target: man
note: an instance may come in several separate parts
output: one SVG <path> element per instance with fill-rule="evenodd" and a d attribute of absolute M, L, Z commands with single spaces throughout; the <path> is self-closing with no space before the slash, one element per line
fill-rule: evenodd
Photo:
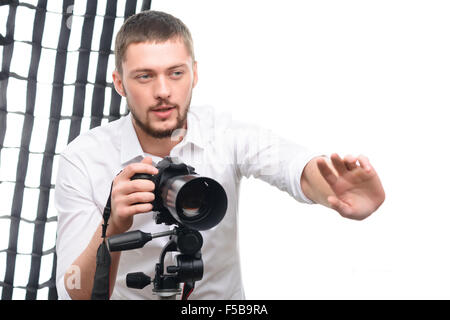
<path fill-rule="evenodd" d="M 248 126 L 217 114 L 210 108 L 190 107 L 192 92 L 198 81 L 197 69 L 191 36 L 188 29 L 179 19 L 163 12 L 149 11 L 130 17 L 121 28 L 116 38 L 116 70 L 112 73 L 116 91 L 126 99 L 131 114 L 102 127 L 98 127 L 76 138 L 62 154 L 56 184 L 55 197 L 58 213 L 57 264 L 57 285 L 59 297 L 63 299 L 90 299 L 96 264 L 96 254 L 101 241 L 102 213 L 111 189 L 111 215 L 107 232 L 107 237 L 136 229 L 152 233 L 168 230 L 168 226 L 155 223 L 151 215 L 154 185 L 150 180 L 130 180 L 135 173 L 157 174 L 154 164 L 166 156 L 179 157 L 184 163 L 194 166 L 197 173 L 217 180 L 226 190 L 229 203 L 225 217 L 217 227 L 202 232 L 204 239 L 202 254 L 205 269 L 203 279 L 197 283 L 191 299 L 244 299 L 241 276 L 237 224 L 239 185 L 241 177 L 255 176 L 288 193 L 300 202 L 321 204 L 333 209 L 346 218 L 361 220 L 373 213 L 384 201 L 384 191 L 378 176 L 367 158 L 348 156 L 342 159 L 335 153 L 328 159 L 303 147 L 278 138 L 267 130 Z M 127 273 L 141 271 L 153 277 L 155 264 L 167 239 L 159 238 L 153 240 L 141 249 L 111 253 L 111 299 L 154 299 L 151 286 L 140 290 L 126 288 L 125 277 Z"/>

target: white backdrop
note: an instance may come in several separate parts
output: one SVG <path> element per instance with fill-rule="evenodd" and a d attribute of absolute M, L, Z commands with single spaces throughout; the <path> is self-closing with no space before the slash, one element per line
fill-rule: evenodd
<path fill-rule="evenodd" d="M 269 127 L 279 134 L 326 153 L 367 155 L 382 179 L 387 197 L 382 207 L 369 218 L 361 222 L 347 220 L 327 208 L 300 204 L 275 188 L 255 179 L 244 180 L 241 191 L 240 216 L 240 238 L 243 274 L 247 298 L 252 299 L 418 299 L 450 299 L 450 216 L 449 193 L 450 133 L 448 108 L 450 104 L 450 3 L 446 1 L 413 1 L 409 0 L 349 1 L 248 1 L 216 1 L 154 0 L 151 8 L 168 12 L 180 18 L 188 25 L 193 35 L 199 70 L 199 81 L 192 103 L 207 104 L 231 111 L 234 117 Z"/>
<path fill-rule="evenodd" d="M 192 104 L 209 104 L 232 113 L 233 117 L 270 128 L 280 135 L 327 154 L 334 152 L 368 156 L 382 179 L 387 197 L 382 207 L 368 219 L 358 222 L 344 219 L 333 211 L 316 205 L 302 205 L 275 188 L 255 179 L 244 179 L 241 191 L 240 214 L 240 236 L 243 276 L 248 299 L 418 299 L 450 299 L 450 211 L 448 182 L 450 178 L 449 118 L 446 108 L 450 107 L 450 5 L 449 1 L 379 0 L 262 1 L 250 0 L 152 0 L 152 9 L 168 12 L 182 19 L 192 31 L 199 71 L 199 82 L 194 93 Z M 24 268 L 25 285 L 29 268 Z"/>

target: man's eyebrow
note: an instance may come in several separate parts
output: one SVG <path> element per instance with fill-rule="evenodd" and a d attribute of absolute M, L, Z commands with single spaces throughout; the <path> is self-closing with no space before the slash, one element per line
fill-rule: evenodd
<path fill-rule="evenodd" d="M 176 68 L 188 66 L 187 65 L 186 63 L 180 63 L 182 64 L 175 65 L 171 67 L 168 68 L 168 70 L 174 69 Z"/>
<path fill-rule="evenodd" d="M 139 69 L 132 70 L 131 73 L 144 72 L 154 72 L 154 70 L 150 68 L 137 68 Z M 174 65 L 166 69 L 169 70 L 175 69 L 181 67 L 186 67 L 187 65 L 186 63 L 182 63 L 180 64 Z"/>

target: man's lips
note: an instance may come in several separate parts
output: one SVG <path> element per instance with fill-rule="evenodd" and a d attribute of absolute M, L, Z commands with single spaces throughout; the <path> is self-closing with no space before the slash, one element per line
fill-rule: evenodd
<path fill-rule="evenodd" d="M 165 119 L 169 117 L 175 108 L 174 106 L 164 105 L 151 110 L 153 114 L 154 114 L 161 119 Z"/>
<path fill-rule="evenodd" d="M 175 108 L 174 106 L 168 105 L 163 105 L 161 106 L 160 106 L 151 110 L 152 111 L 166 111 L 166 110 Z"/>

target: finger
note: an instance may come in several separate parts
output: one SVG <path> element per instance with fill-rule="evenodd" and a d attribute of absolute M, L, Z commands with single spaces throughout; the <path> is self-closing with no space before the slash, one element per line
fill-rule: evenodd
<path fill-rule="evenodd" d="M 350 171 L 357 168 L 357 158 L 351 155 L 348 155 L 344 157 L 344 163 L 347 169 Z"/>
<path fill-rule="evenodd" d="M 316 161 L 319 171 L 328 184 L 333 185 L 335 184 L 337 180 L 337 176 L 335 174 L 328 165 L 325 159 L 324 158 L 320 158 Z"/>
<path fill-rule="evenodd" d="M 153 205 L 150 203 L 136 203 L 138 204 L 131 205 L 127 207 L 126 214 L 129 216 L 136 215 L 134 214 L 146 213 L 152 210 L 153 209 Z"/>
<path fill-rule="evenodd" d="M 157 174 L 158 170 L 152 165 L 148 163 L 144 163 L 140 162 L 142 163 L 134 163 L 127 166 L 123 169 L 123 170 L 119 175 L 121 179 L 125 179 L 128 180 L 134 175 L 137 173 L 142 173 L 151 174 L 149 175 Z"/>
<path fill-rule="evenodd" d="M 129 180 L 115 181 L 113 187 L 112 193 L 115 197 L 123 195 L 128 195 L 137 192 L 151 192 L 155 190 L 155 185 L 152 181 L 145 179 L 138 179 L 134 180 Z"/>
<path fill-rule="evenodd" d="M 153 181 L 145 179 L 138 179 L 134 180 L 130 180 L 125 183 L 124 184 L 123 190 L 123 194 L 129 194 L 139 192 L 150 192 L 154 191 L 155 187 L 155 185 Z"/>
<path fill-rule="evenodd" d="M 331 161 L 338 174 L 341 175 L 345 174 L 348 171 L 343 161 L 338 154 L 335 153 L 331 155 Z"/>
<path fill-rule="evenodd" d="M 148 203 L 153 201 L 155 197 L 153 193 L 151 192 L 136 192 L 126 196 L 126 202 L 130 205 L 138 204 L 143 203 Z"/>
<path fill-rule="evenodd" d="M 365 172 L 369 173 L 373 170 L 368 158 L 366 156 L 362 155 L 361 154 L 358 158 L 358 160 L 361 166 L 364 170 Z"/>

